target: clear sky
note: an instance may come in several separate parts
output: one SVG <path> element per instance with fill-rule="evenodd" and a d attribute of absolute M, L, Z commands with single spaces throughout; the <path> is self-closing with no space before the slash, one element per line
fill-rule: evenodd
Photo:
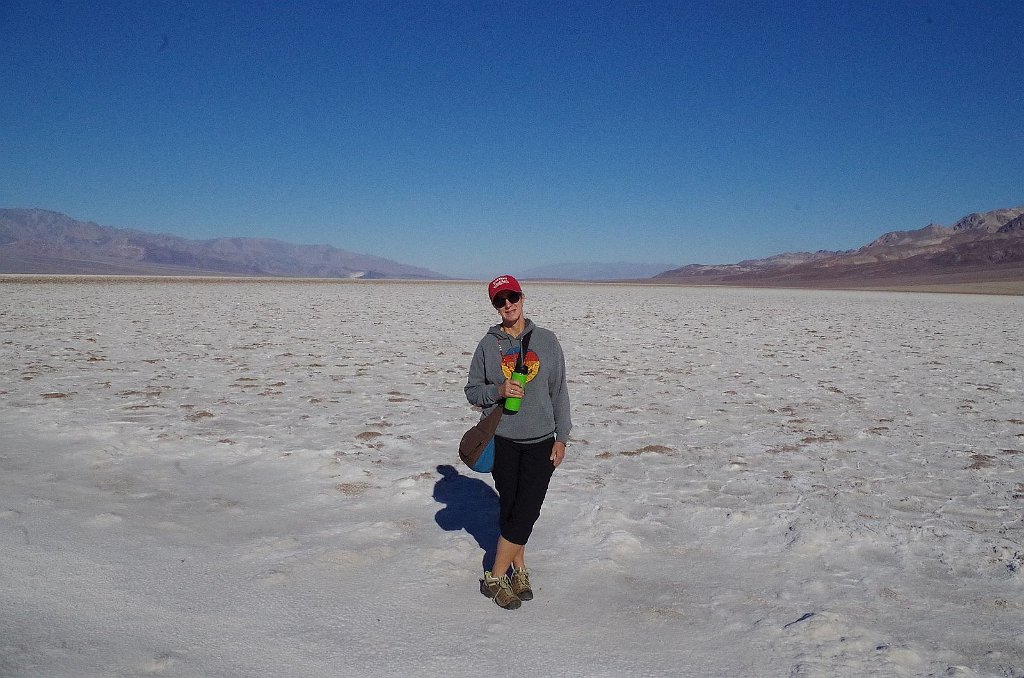
<path fill-rule="evenodd" d="M 520 266 L 564 262 L 723 263 L 789 251 L 856 248 L 884 232 L 952 222 L 970 212 L 1024 205 L 1024 1 L 941 2 L 613 1 L 576 2 L 391 2 L 99 0 L 1 0 L 0 5 L 0 207 L 44 207 L 97 223 L 194 237 L 265 236 L 301 243 L 323 243 L 426 267 L 448 275 L 481 277 Z"/>

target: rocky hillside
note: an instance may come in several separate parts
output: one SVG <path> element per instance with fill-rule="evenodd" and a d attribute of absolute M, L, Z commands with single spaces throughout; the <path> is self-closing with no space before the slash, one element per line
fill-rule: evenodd
<path fill-rule="evenodd" d="M 968 215 L 949 228 L 934 223 L 917 230 L 888 232 L 857 250 L 783 254 L 767 258 L 723 265 L 690 265 L 664 272 L 654 277 L 657 281 L 714 284 L 825 286 L 833 285 L 883 283 L 888 280 L 939 279 L 952 275 L 962 280 L 1024 280 L 1024 206 Z"/>
<path fill-rule="evenodd" d="M 230 275 L 300 277 L 438 279 L 445 277 L 432 271 L 324 245 L 297 245 L 275 240 L 256 238 L 226 238 L 210 240 L 192 240 L 180 237 L 102 226 L 92 222 L 81 222 L 60 213 L 35 209 L 1 209 L 0 214 L 0 273 L 183 275 Z"/>

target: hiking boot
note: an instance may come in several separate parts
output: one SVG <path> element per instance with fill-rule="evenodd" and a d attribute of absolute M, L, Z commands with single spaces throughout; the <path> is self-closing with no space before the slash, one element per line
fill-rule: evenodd
<path fill-rule="evenodd" d="M 530 572 L 528 568 L 518 569 L 513 566 L 513 572 L 510 578 L 511 591 L 522 601 L 528 601 L 532 600 L 534 596 L 530 582 L 529 576 Z"/>
<path fill-rule="evenodd" d="M 496 604 L 505 609 L 511 610 L 518 609 L 521 605 L 521 600 L 512 590 L 509 578 L 508 576 L 496 577 L 492 576 L 491 571 L 486 571 L 484 576 L 480 581 L 480 592 L 488 598 L 492 598 Z"/>

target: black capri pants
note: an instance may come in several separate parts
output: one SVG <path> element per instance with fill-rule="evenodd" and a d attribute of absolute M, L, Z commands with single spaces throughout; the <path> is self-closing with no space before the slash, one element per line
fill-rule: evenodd
<path fill-rule="evenodd" d="M 501 536 L 515 545 L 526 545 L 539 515 L 554 468 L 550 457 L 555 440 L 554 436 L 539 442 L 525 443 L 495 436 L 495 456 L 492 471 L 492 477 L 499 496 L 499 526 Z"/>

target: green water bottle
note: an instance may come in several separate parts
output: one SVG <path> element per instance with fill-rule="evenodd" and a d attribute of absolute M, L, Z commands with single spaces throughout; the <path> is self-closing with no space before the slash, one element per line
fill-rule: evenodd
<path fill-rule="evenodd" d="M 524 366 L 520 366 L 511 375 L 511 380 L 521 385 L 524 389 L 527 381 L 528 369 Z M 522 398 L 514 397 L 510 397 L 505 399 L 504 407 L 507 412 L 518 412 L 521 405 Z"/>

